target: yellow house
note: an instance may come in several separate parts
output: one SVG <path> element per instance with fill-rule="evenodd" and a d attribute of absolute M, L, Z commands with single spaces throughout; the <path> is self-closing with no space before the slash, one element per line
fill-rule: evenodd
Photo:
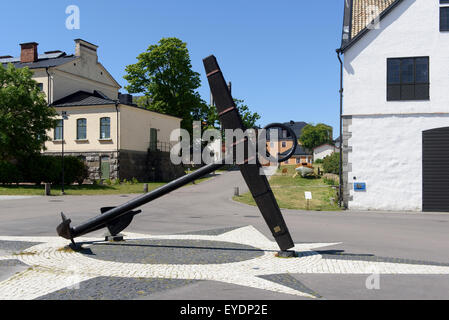
<path fill-rule="evenodd" d="M 43 153 L 51 155 L 61 155 L 63 143 L 65 154 L 79 157 L 85 161 L 89 169 L 89 179 L 130 179 L 134 177 L 143 180 L 158 178 L 162 180 L 169 180 L 181 174 L 180 170 L 170 166 L 168 152 L 170 148 L 170 132 L 180 127 L 180 118 L 154 112 L 138 107 L 132 103 L 132 95 L 119 93 L 120 86 L 98 60 L 97 46 L 81 39 L 75 39 L 75 55 L 68 55 L 61 51 L 50 51 L 38 56 L 37 48 L 38 44 L 34 42 L 21 44 L 21 53 L 20 58 L 5 56 L 0 57 L 0 64 L 13 63 L 16 68 L 29 67 L 33 72 L 33 79 L 38 82 L 42 90 L 46 94 L 49 105 L 55 108 L 59 116 L 57 127 L 47 132 L 52 141 L 46 142 Z M 154 161 L 156 156 L 158 161 Z"/>
<path fill-rule="evenodd" d="M 286 154 L 292 149 L 293 145 L 293 141 L 286 130 L 279 129 L 278 138 L 278 142 L 270 141 L 269 136 L 267 136 L 267 149 L 274 157 L 275 155 L 274 149 L 282 156 Z M 313 154 L 309 151 L 302 147 L 298 141 L 298 145 L 295 150 L 291 158 L 284 162 L 280 163 L 280 165 L 288 165 L 307 164 L 311 164 L 313 161 Z M 290 121 L 283 124 L 289 126 L 295 133 L 298 139 L 299 139 L 302 129 L 308 124 L 304 122 L 298 122 Z"/>

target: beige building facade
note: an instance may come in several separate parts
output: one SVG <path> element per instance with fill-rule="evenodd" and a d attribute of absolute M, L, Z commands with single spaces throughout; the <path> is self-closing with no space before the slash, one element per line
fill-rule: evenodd
<path fill-rule="evenodd" d="M 38 43 L 22 43 L 20 59 L 9 56 L 0 56 L 0 62 L 5 66 L 10 62 L 17 68 L 27 67 L 33 71 L 33 79 L 38 82 L 50 106 L 54 107 L 59 115 L 57 127 L 48 131 L 51 140 L 46 142 L 43 153 L 51 155 L 61 155 L 63 146 L 65 154 L 79 157 L 87 164 L 89 172 L 89 180 L 108 179 L 130 179 L 149 180 L 158 177 L 168 181 L 177 175 L 160 172 L 151 174 L 151 171 L 170 171 L 168 152 L 170 148 L 170 135 L 172 131 L 179 128 L 182 119 L 140 108 L 133 104 L 131 95 L 119 93 L 120 86 L 98 60 L 97 52 L 98 46 L 80 39 L 75 39 L 75 54 L 69 55 L 61 51 L 49 51 L 39 56 L 37 51 Z M 158 158 L 157 162 L 152 157 Z"/>

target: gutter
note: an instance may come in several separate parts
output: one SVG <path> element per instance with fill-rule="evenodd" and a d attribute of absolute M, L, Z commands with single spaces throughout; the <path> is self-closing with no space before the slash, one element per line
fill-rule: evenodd
<path fill-rule="evenodd" d="M 51 76 L 48 70 L 49 70 L 49 67 L 47 67 L 45 68 L 48 78 L 47 84 L 48 98 L 48 105 L 51 105 L 52 104 L 51 99 Z"/>
<path fill-rule="evenodd" d="M 116 150 L 117 154 L 117 165 L 119 166 L 120 164 L 118 160 L 119 160 L 119 140 L 119 127 L 120 129 L 119 122 L 119 107 L 118 109 L 119 101 L 117 100 L 115 100 L 115 104 L 117 120 L 116 129 L 116 146 L 117 146 Z M 117 170 L 117 179 L 120 179 L 119 172 L 121 171 Z"/>

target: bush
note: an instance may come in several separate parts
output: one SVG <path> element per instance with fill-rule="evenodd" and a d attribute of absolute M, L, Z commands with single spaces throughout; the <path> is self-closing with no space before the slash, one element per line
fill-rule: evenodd
<path fill-rule="evenodd" d="M 17 166 L 9 162 L 5 161 L 0 161 L 0 183 L 5 184 L 18 183 L 22 181 L 22 176 L 20 171 Z"/>
<path fill-rule="evenodd" d="M 62 156 L 48 156 L 36 155 L 19 162 L 19 168 L 23 175 L 23 182 L 29 182 L 39 184 L 42 182 L 56 184 L 62 184 Z M 77 181 L 80 185 L 88 176 L 88 171 L 86 166 L 83 161 L 73 156 L 64 156 L 64 184 L 72 184 Z"/>
<path fill-rule="evenodd" d="M 322 164 L 323 163 L 323 159 L 317 159 L 313 162 L 317 164 Z"/>
<path fill-rule="evenodd" d="M 323 169 L 325 173 L 328 173 L 339 174 L 339 169 L 340 153 L 333 153 L 332 155 L 326 156 L 323 160 Z"/>
<path fill-rule="evenodd" d="M 61 168 L 60 163 L 56 163 L 52 157 L 43 156 L 39 155 L 34 155 L 19 161 L 18 166 L 23 176 L 23 182 L 34 183 L 38 185 L 43 182 L 51 182 L 56 179 L 56 176 L 61 174 Z"/>

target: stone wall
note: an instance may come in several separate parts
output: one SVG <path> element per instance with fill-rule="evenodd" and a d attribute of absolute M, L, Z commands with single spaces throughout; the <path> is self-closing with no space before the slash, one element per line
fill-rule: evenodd
<path fill-rule="evenodd" d="M 342 162 L 342 180 L 343 204 L 345 208 L 348 208 L 349 201 L 352 201 L 352 196 L 350 195 L 350 191 L 352 188 L 352 184 L 351 179 L 349 176 L 349 172 L 352 172 L 352 165 L 349 161 L 349 155 L 352 151 L 352 146 L 349 145 L 349 140 L 353 134 L 349 131 L 349 127 L 352 123 L 352 116 L 348 116 L 343 118 L 343 129 Z"/>
<path fill-rule="evenodd" d="M 168 182 L 185 175 L 184 167 L 181 165 L 174 165 L 171 161 L 169 152 L 153 151 L 149 151 L 147 160 L 148 166 L 149 177 L 149 181 L 157 181 Z"/>
<path fill-rule="evenodd" d="M 170 159 L 170 152 L 153 151 L 143 152 L 121 150 L 119 155 L 120 171 L 120 179 L 129 179 L 135 178 L 141 181 L 148 181 L 169 182 L 185 174 L 183 165 L 173 165 Z"/>
<path fill-rule="evenodd" d="M 110 164 L 110 179 L 117 179 L 117 178 L 130 180 L 134 178 L 140 181 L 145 182 L 155 181 L 162 182 L 169 182 L 185 174 L 183 165 L 173 165 L 170 159 L 170 153 L 157 151 L 142 152 L 136 151 L 120 150 L 120 152 L 79 152 L 81 153 L 69 152 L 65 153 L 66 156 L 75 156 L 83 159 L 88 167 L 88 180 L 92 181 L 101 179 L 101 156 L 108 156 Z M 46 155 L 60 155 L 60 153 L 45 152 Z"/>
<path fill-rule="evenodd" d="M 120 150 L 119 159 L 120 169 L 119 171 L 120 179 L 125 179 L 130 180 L 134 178 L 140 181 L 149 181 L 148 167 L 147 162 L 147 152 L 132 151 L 124 150 Z"/>
<path fill-rule="evenodd" d="M 110 179 L 115 179 L 119 177 L 119 160 L 117 152 L 65 152 L 64 155 L 67 156 L 73 156 L 83 159 L 88 168 L 88 180 L 92 181 L 101 179 L 101 156 L 108 156 L 110 164 Z M 61 153 L 46 152 L 43 154 L 57 156 L 61 155 Z"/>

